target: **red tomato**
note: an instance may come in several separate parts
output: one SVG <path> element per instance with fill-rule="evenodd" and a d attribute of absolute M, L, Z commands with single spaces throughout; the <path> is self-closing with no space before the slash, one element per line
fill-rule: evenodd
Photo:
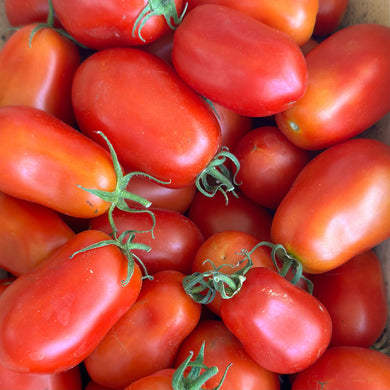
<path fill-rule="evenodd" d="M 75 44 L 51 28 L 43 28 L 35 33 L 29 46 L 30 35 L 37 24 L 29 24 L 16 31 L 7 41 L 0 52 L 0 106 L 15 105 L 25 105 L 35 107 L 45 111 L 70 124 L 74 124 L 74 118 L 71 100 L 71 85 L 74 74 L 80 63 L 80 57 L 79 52 Z"/>
<path fill-rule="evenodd" d="M 3 293 L 0 298 L 0 363 L 5 367 L 19 372 L 42 373 L 56 373 L 64 371 L 79 364 L 92 352 L 108 331 L 125 313 L 134 304 L 141 288 L 141 272 L 138 265 L 134 264 L 134 272 L 128 284 L 124 286 L 120 283 L 127 278 L 127 259 L 118 247 L 111 245 L 86 251 L 69 258 L 75 252 L 95 243 L 111 239 L 104 232 L 89 230 L 76 235 L 38 266 L 16 279 Z"/>
<path fill-rule="evenodd" d="M 160 370 L 152 374 L 141 378 L 137 380 L 126 386 L 124 390 L 143 390 L 147 389 L 160 390 L 172 390 L 172 379 L 174 372 L 175 374 L 175 369 L 171 368 Z"/>
<path fill-rule="evenodd" d="M 239 340 L 251 358 L 264 368 L 276 373 L 289 374 L 298 372 L 312 365 L 324 352 L 329 344 L 332 329 L 332 325 L 330 317 L 324 306 L 314 297 L 304 290 L 292 284 L 275 272 L 265 267 L 253 267 L 246 274 L 246 279 L 240 291 L 230 299 L 223 300 L 221 307 L 221 317 L 224 323 Z"/>
<path fill-rule="evenodd" d="M 43 205 L 56 211 L 77 217 L 90 218 L 104 213 L 108 208 L 110 204 L 78 187 L 78 185 L 89 188 L 113 191 L 116 185 L 116 176 L 109 153 L 99 145 L 60 120 L 41 110 L 25 106 L 0 107 L 0 191 L 12 196 Z"/>
<path fill-rule="evenodd" d="M 214 389 L 221 380 L 227 366 L 231 364 L 220 390 L 242 389 L 249 390 L 279 390 L 280 384 L 278 375 L 265 369 L 252 360 L 246 352 L 239 341 L 226 327 L 221 320 L 206 320 L 200 322 L 197 326 L 184 341 L 181 345 L 176 358 L 175 367 L 179 366 L 186 358 L 191 351 L 198 351 L 201 347 L 203 342 L 205 342 L 204 360 L 203 363 L 209 367 L 214 366 L 219 369 L 217 374 L 206 382 L 204 389 Z"/>
<path fill-rule="evenodd" d="M 140 257 L 149 274 L 154 274 L 160 271 L 169 269 L 179 271 L 185 274 L 190 272 L 193 259 L 197 250 L 204 241 L 203 236 L 195 223 L 185 216 L 172 210 L 150 208 L 149 211 L 153 212 L 155 219 L 155 227 L 150 214 L 144 212 L 132 213 L 115 209 L 113 215 L 119 235 L 128 230 L 141 231 L 136 233 L 135 242 L 147 245 L 152 249 L 148 252 L 136 249 L 131 252 Z M 106 214 L 91 220 L 91 228 L 102 231 L 109 234 L 113 231 Z M 150 230 L 153 227 L 153 236 Z"/>
<path fill-rule="evenodd" d="M 377 24 L 361 24 L 347 27 L 335 33 L 320 43 L 306 55 L 309 82 L 304 97 L 275 117 L 278 126 L 285 135 L 295 144 L 305 149 L 319 150 L 355 136 L 368 128 L 390 111 L 390 40 L 390 27 Z"/>
<path fill-rule="evenodd" d="M 181 14 L 183 10 L 183 0 L 166 1 L 142 0 L 132 0 L 109 2 L 102 0 L 91 2 L 87 0 L 52 0 L 55 13 L 65 30 L 79 42 L 92 49 L 98 50 L 115 47 L 139 45 L 153 41 L 163 35 L 180 22 Z"/>
<path fill-rule="evenodd" d="M 237 174 L 237 180 L 240 184 L 240 190 L 249 198 L 261 205 L 271 209 L 275 209 L 288 191 L 292 184 L 298 174 L 311 158 L 309 152 L 296 146 L 292 143 L 274 126 L 268 126 L 255 129 L 243 136 L 234 149 L 234 154 L 240 163 L 240 169 Z"/>
<path fill-rule="evenodd" d="M 324 36 L 329 35 L 333 33 L 339 28 L 348 6 L 349 0 L 319 0 L 319 5 L 315 23 L 314 28 L 313 35 L 318 36 Z"/>
<path fill-rule="evenodd" d="M 336 145 L 322 152 L 304 167 L 291 188 L 280 204 L 274 216 L 271 231 L 272 242 L 283 245 L 287 252 L 301 263 L 305 272 L 312 273 L 326 272 L 341 265 L 357 254 L 372 248 L 390 236 L 390 146 L 376 140 L 357 138 Z"/>
<path fill-rule="evenodd" d="M 204 4 L 217 4 L 227 6 L 249 15 L 256 19 L 291 36 L 296 41 L 298 45 L 302 45 L 311 37 L 316 19 L 316 15 L 318 10 L 318 0 L 278 0 L 280 1 L 271 0 L 188 0 L 188 11 L 196 6 Z"/>
<path fill-rule="evenodd" d="M 269 241 L 272 220 L 272 216 L 266 209 L 247 198 L 242 193 L 238 192 L 239 196 L 229 198 L 227 205 L 224 197 L 221 193 L 217 193 L 214 197 L 207 197 L 197 191 L 188 211 L 189 218 L 196 223 L 205 239 L 216 233 L 227 230 L 234 230 L 246 232 L 254 236 L 260 241 Z"/>
<path fill-rule="evenodd" d="M 0 279 L 0 294 L 1 294 L 11 285 L 14 280 L 16 280 L 16 277 L 12 276 L 8 276 L 8 274 L 2 279 Z"/>
<path fill-rule="evenodd" d="M 386 325 L 388 314 L 386 295 L 386 288 L 381 263 L 374 251 L 368 251 L 357 255 L 339 267 L 331 271 L 316 275 L 310 277 L 314 285 L 313 293 L 326 307 L 332 319 L 333 326 L 331 346 L 350 346 L 370 347 L 379 339 Z"/>
<path fill-rule="evenodd" d="M 92 353 L 85 360 L 85 366 L 92 380 L 97 383 L 121 389 L 136 380 L 164 368 L 171 368 L 178 349 L 183 340 L 192 331 L 199 321 L 201 309 L 200 305 L 194 302 L 185 292 L 182 285 L 184 274 L 169 270 L 156 273 L 153 280 L 144 280 L 141 292 L 134 306 L 111 329 Z"/>
<path fill-rule="evenodd" d="M 208 99 L 242 115 L 253 117 L 269 116 L 284 110 L 303 96 L 307 83 L 307 72 L 305 59 L 298 45 L 287 35 L 258 21 L 247 15 L 229 7 L 209 4 L 196 7 L 187 14 L 175 32 L 172 53 L 172 61 L 177 72 L 193 89 Z"/>
<path fill-rule="evenodd" d="M 293 390 L 304 390 L 311 389 L 332 390 L 336 389 L 341 390 L 365 390 L 369 389 L 388 390 L 390 382 L 390 357 L 380 352 L 366 348 L 347 346 L 329 348 L 316 363 L 302 372 L 297 374 L 292 387 Z"/>
<path fill-rule="evenodd" d="M 95 129 L 100 129 L 109 139 L 117 153 L 119 160 L 128 171 L 142 171 L 169 184 L 169 187 L 176 188 L 193 185 L 198 175 L 209 163 L 220 148 L 221 134 L 217 120 L 206 103 L 177 76 L 171 67 L 158 58 L 141 50 L 130 48 L 105 49 L 94 54 L 84 61 L 77 71 L 74 79 L 72 92 L 75 115 L 81 131 L 97 141 L 102 142 Z"/>
<path fill-rule="evenodd" d="M 18 27 L 37 22 L 46 23 L 49 12 L 49 1 L 45 0 L 4 0 L 4 6 L 5 12 L 7 19 L 11 26 Z"/>
<path fill-rule="evenodd" d="M 74 233 L 63 220 L 60 215 L 48 208 L 0 193 L 0 267 L 6 270 L 15 276 L 18 276 L 28 271 L 41 262 L 55 250 L 67 242 L 74 234 Z"/>

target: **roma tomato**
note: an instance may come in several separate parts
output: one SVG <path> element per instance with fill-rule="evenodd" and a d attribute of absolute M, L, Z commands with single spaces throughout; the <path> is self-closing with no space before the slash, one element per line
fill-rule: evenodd
<path fill-rule="evenodd" d="M 47 20 L 49 12 L 49 1 L 45 0 L 4 0 L 4 8 L 7 19 L 11 26 L 18 27 L 30 24 L 31 23 L 45 23 Z"/>
<path fill-rule="evenodd" d="M 280 202 L 288 191 L 296 177 L 305 165 L 310 161 L 311 157 L 309 152 L 296 146 L 291 142 L 274 126 L 264 126 L 253 130 L 243 136 L 234 149 L 234 153 L 240 164 L 240 169 L 237 174 L 237 180 L 240 184 L 240 189 L 246 196 L 262 206 L 272 209 L 276 209 Z"/>
<path fill-rule="evenodd" d="M 267 0 L 188 0 L 188 11 L 197 6 L 204 4 L 215 4 L 227 6 L 249 15 L 258 20 L 291 36 L 297 43 L 300 46 L 308 41 L 312 34 L 316 19 L 316 15 L 319 7 L 318 0 L 281 0 L 281 1 Z"/>
<path fill-rule="evenodd" d="M 143 390 L 147 389 L 160 390 L 172 390 L 172 378 L 176 370 L 172 368 L 169 368 L 160 370 L 152 374 L 138 379 L 127 386 L 126 386 L 124 390 Z"/>
<path fill-rule="evenodd" d="M 221 134 L 219 124 L 207 104 L 178 77 L 170 66 L 156 56 L 134 48 L 118 48 L 103 50 L 92 55 L 83 62 L 76 72 L 73 83 L 72 97 L 76 119 L 82 132 L 98 142 L 103 141 L 96 133 L 96 129 L 100 129 L 109 139 L 117 153 L 119 160 L 127 171 L 141 171 L 167 183 L 168 187 L 177 188 L 193 185 L 199 173 L 209 164 L 220 148 Z"/>
<path fill-rule="evenodd" d="M 9 106 L 0 108 L 0 191 L 12 196 L 43 205 L 58 212 L 81 218 L 89 218 L 105 213 L 111 204 L 78 187 L 98 189 L 106 191 L 114 191 L 116 186 L 116 175 L 110 155 L 104 148 L 55 117 L 41 110 L 26 106 Z"/>
<path fill-rule="evenodd" d="M 35 33 L 29 46 L 30 39 L 33 29 L 38 26 L 34 24 L 29 24 L 16 31 L 7 41 L 0 52 L 0 106 L 15 105 L 25 105 L 35 107 L 51 114 L 69 124 L 74 125 L 74 118 L 71 100 L 71 86 L 74 74 L 80 63 L 80 57 L 79 52 L 75 44 L 51 28 L 47 27 L 41 29 Z"/>
<path fill-rule="evenodd" d="M 92 49 L 99 50 L 112 47 L 141 45 L 155 40 L 163 35 L 180 22 L 181 14 L 183 10 L 183 0 L 164 1 L 160 0 L 129 0 L 117 2 L 109 2 L 102 0 L 91 2 L 87 0 L 52 0 L 55 13 L 61 24 L 69 34 L 73 36 L 77 41 Z"/>
<path fill-rule="evenodd" d="M 371 250 L 357 255 L 342 265 L 330 271 L 320 274 L 310 276 L 314 286 L 313 294 L 322 302 L 327 309 L 331 317 L 333 326 L 332 336 L 330 346 L 348 346 L 371 347 L 380 337 L 386 325 L 388 314 L 386 295 L 386 288 L 381 263 L 375 252 Z"/>
<path fill-rule="evenodd" d="M 73 230 L 64 222 L 61 216 L 54 211 L 48 208 L 0 193 L 0 267 L 6 270 L 15 276 L 19 276 L 33 268 L 47 257 L 55 250 L 67 242 L 74 234 Z"/>
<path fill-rule="evenodd" d="M 283 112 L 276 114 L 275 118 L 278 127 L 292 142 L 303 148 L 314 150 L 320 150 L 353 137 L 357 135 L 371 126 L 390 111 L 390 53 L 390 27 L 377 24 L 360 24 L 347 27 L 338 31 L 320 43 L 305 56 L 306 60 L 309 80 L 306 92 L 302 98 Z"/>
<path fill-rule="evenodd" d="M 275 373 L 286 374 L 296 373 L 312 365 L 325 351 L 329 344 L 332 330 L 332 323 L 326 308 L 314 297 L 306 291 L 290 283 L 276 272 L 264 267 L 253 267 L 246 274 L 246 278 L 239 292 L 231 298 L 223 300 L 221 306 L 221 317 L 225 325 L 239 340 L 251 358 L 263 367 Z"/>
<path fill-rule="evenodd" d="M 229 7 L 212 4 L 206 4 L 194 8 L 185 17 L 175 32 L 172 53 L 172 62 L 180 77 L 195 90 L 208 99 L 244 116 L 257 117 L 269 116 L 285 110 L 304 95 L 307 84 L 307 72 L 305 59 L 298 45 L 287 35 L 243 13 Z"/>
<path fill-rule="evenodd" d="M 347 346 L 329 348 L 316 363 L 302 372 L 298 373 L 293 383 L 292 390 L 303 390 L 312 389 L 331 390 L 335 389 L 344 390 L 365 390 L 369 389 L 388 390 L 390 383 L 390 357 L 380 352 L 367 348 Z"/>
<path fill-rule="evenodd" d="M 78 365 L 90 354 L 110 329 L 126 312 L 135 303 L 141 288 L 141 272 L 137 264 L 134 264 L 134 272 L 128 284 L 124 286 L 121 282 L 127 278 L 128 266 L 126 257 L 116 245 L 110 245 L 76 254 L 70 258 L 76 252 L 90 245 L 112 239 L 101 231 L 87 230 L 76 235 L 38 266 L 16 279 L 3 293 L 0 298 L 0 364 L 9 369 L 25 373 L 58 373 Z"/>
<path fill-rule="evenodd" d="M 231 364 L 228 370 L 220 390 L 242 389 L 249 390 L 279 390 L 280 386 L 279 378 L 277 374 L 269 371 L 259 365 L 251 359 L 242 346 L 239 340 L 232 334 L 220 320 L 205 320 L 200 322 L 196 327 L 182 343 L 178 352 L 175 363 L 176 367 L 180 365 L 187 357 L 191 351 L 199 351 L 204 341 L 204 364 L 209 367 L 214 366 L 218 368 L 218 372 L 215 376 L 208 380 L 202 388 L 207 389 L 215 389 L 221 380 L 226 367 Z"/>
<path fill-rule="evenodd" d="M 201 309 L 200 305 L 194 302 L 185 292 L 182 285 L 184 274 L 177 271 L 166 270 L 155 274 L 153 280 L 144 280 L 141 292 L 135 304 L 113 327 L 106 335 L 96 348 L 84 361 L 87 370 L 92 380 L 99 384 L 106 385 L 116 389 L 122 389 L 133 381 L 155 372 L 160 369 L 171 368 L 180 344 L 195 327 L 199 321 Z"/>
<path fill-rule="evenodd" d="M 324 36 L 329 35 L 335 32 L 339 27 L 347 9 L 349 1 L 347 0 L 319 0 L 319 5 L 314 27 L 313 35 L 318 36 Z"/>
<path fill-rule="evenodd" d="M 301 263 L 306 273 L 319 273 L 329 271 L 343 264 L 357 254 L 372 248 L 390 236 L 390 146 L 374 139 L 355 138 L 336 145 L 320 153 L 305 166 L 275 212 L 271 229 L 272 243 L 283 245 L 287 252 Z"/>

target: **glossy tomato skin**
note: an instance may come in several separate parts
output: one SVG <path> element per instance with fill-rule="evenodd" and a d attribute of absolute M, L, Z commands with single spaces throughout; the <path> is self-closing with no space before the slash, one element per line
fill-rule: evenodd
<path fill-rule="evenodd" d="M 207 104 L 177 76 L 173 69 L 162 60 L 155 56 L 138 49 L 130 48 L 105 49 L 94 54 L 84 61 L 78 69 L 73 80 L 72 97 L 76 118 L 82 132 L 99 142 L 103 142 L 95 132 L 97 128 L 104 132 L 116 150 L 119 160 L 127 171 L 141 171 L 170 184 L 166 186 L 177 188 L 193 185 L 197 176 L 209 163 L 220 148 L 221 134 L 219 124 Z"/>
<path fill-rule="evenodd" d="M 117 2 L 109 2 L 102 0 L 91 2 L 87 0 L 53 0 L 53 6 L 57 17 L 64 28 L 68 32 L 79 42 L 92 49 L 97 50 L 121 46 L 128 46 L 141 45 L 153 41 L 167 33 L 170 29 L 163 16 L 154 16 L 149 19 L 141 30 L 142 41 L 138 34 L 138 28 L 133 37 L 132 30 L 137 18 L 148 4 L 148 0 L 129 0 Z M 174 4 L 176 9 L 179 16 L 183 9 L 183 4 L 182 0 L 174 0 Z"/>
<path fill-rule="evenodd" d="M 172 390 L 172 378 L 175 372 L 175 369 L 169 368 L 167 369 L 159 370 L 152 374 L 139 379 L 126 386 L 124 390 L 143 390 L 147 389 L 160 390 Z"/>
<path fill-rule="evenodd" d="M 311 37 L 316 19 L 316 15 L 319 7 L 318 0 L 300 0 L 296 1 L 284 0 L 280 1 L 266 0 L 242 0 L 238 1 L 234 0 L 188 0 L 188 11 L 197 6 L 204 4 L 216 4 L 230 7 L 246 14 L 260 21 L 289 35 L 296 41 L 299 46 L 305 43 Z"/>
<path fill-rule="evenodd" d="M 0 191 L 12 196 L 43 205 L 58 212 L 81 218 L 90 218 L 104 213 L 109 208 L 109 203 L 76 186 L 109 191 L 114 191 L 116 184 L 116 177 L 110 154 L 98 144 L 55 117 L 41 110 L 26 106 L 8 106 L 0 108 Z"/>
<path fill-rule="evenodd" d="M 0 193 L 0 267 L 6 270 L 15 276 L 19 276 L 33 268 L 41 262 L 55 250 L 67 242 L 75 234 L 72 230 L 63 220 L 59 214 L 52 210 L 43 206 L 29 202 Z"/>
<path fill-rule="evenodd" d="M 202 320 L 184 341 L 181 345 L 176 358 L 175 365 L 177 367 L 186 359 L 191 350 L 195 352 L 200 350 L 203 342 L 205 343 L 204 356 L 204 364 L 209 367 L 215 366 L 219 369 L 217 375 L 208 380 L 203 387 L 205 389 L 214 389 L 220 382 L 227 366 L 231 364 L 220 390 L 242 389 L 249 390 L 279 390 L 280 384 L 278 375 L 265 369 L 250 358 L 238 340 L 227 328 L 221 320 Z"/>
<path fill-rule="evenodd" d="M 97 347 L 84 361 L 87 370 L 92 380 L 97 383 L 119 389 L 123 388 L 132 382 L 147 375 L 152 374 L 158 370 L 172 367 L 175 356 L 182 341 L 195 327 L 199 321 L 201 309 L 200 304 L 195 303 L 185 292 L 182 286 L 183 274 L 177 271 L 166 270 L 155 274 L 153 280 L 144 280 L 141 292 L 134 306 L 114 326 L 107 334 Z"/>
<path fill-rule="evenodd" d="M 367 348 L 347 346 L 331 347 L 322 355 L 317 362 L 307 369 L 297 374 L 292 387 L 293 390 L 303 390 L 312 389 L 331 390 L 335 389 L 344 390 L 354 389 L 355 390 L 365 390 L 369 389 L 388 390 L 390 382 L 390 357 L 383 353 Z"/>
<path fill-rule="evenodd" d="M 256 267 L 249 270 L 242 288 L 237 294 L 230 299 L 223 300 L 221 307 L 221 317 L 224 323 L 241 342 L 249 356 L 263 367 L 273 372 L 281 374 L 290 374 L 298 372 L 312 365 L 324 352 L 329 345 L 332 328 L 330 316 L 324 306 L 314 297 L 304 290 L 292 284 L 275 272 L 265 267 Z"/>
<path fill-rule="evenodd" d="M 234 154 L 240 163 L 240 169 L 237 175 L 237 180 L 240 184 L 240 190 L 249 198 L 263 206 L 272 209 L 276 209 L 280 202 L 288 191 L 296 177 L 301 170 L 311 159 L 311 155 L 308 151 L 298 147 L 288 140 L 278 128 L 274 126 L 263 126 L 255 129 L 244 135 L 237 144 L 234 150 Z"/>
<path fill-rule="evenodd" d="M 324 36 L 329 35 L 335 32 L 340 26 L 348 6 L 349 0 L 319 0 L 319 5 L 314 27 L 313 35 L 318 36 Z"/>
<path fill-rule="evenodd" d="M 157 272 L 169 269 L 179 271 L 185 274 L 190 272 L 193 259 L 197 250 L 201 246 L 204 241 L 203 236 L 196 224 L 187 217 L 179 213 L 172 210 L 149 208 L 155 217 L 155 225 L 153 229 L 153 236 L 150 230 L 153 226 L 153 221 L 150 214 L 146 213 L 130 213 L 116 209 L 113 214 L 114 220 L 120 234 L 127 230 L 139 231 L 135 237 L 134 242 L 141 243 L 147 245 L 152 249 L 148 252 L 136 249 L 131 252 L 140 257 L 150 275 Z M 91 219 L 90 226 L 93 229 L 100 230 L 109 234 L 113 231 L 106 215 Z"/>
<path fill-rule="evenodd" d="M 193 89 L 210 100 L 244 116 L 257 117 L 269 116 L 284 110 L 303 96 L 307 85 L 307 72 L 305 59 L 297 44 L 288 35 L 268 26 L 245 14 L 229 7 L 212 4 L 197 6 L 187 14 L 175 32 L 172 53 L 172 62 L 177 72 Z"/>
<path fill-rule="evenodd" d="M 309 79 L 307 89 L 303 97 L 282 113 L 278 113 L 275 117 L 278 127 L 292 142 L 303 148 L 314 150 L 320 150 L 355 136 L 371 126 L 390 111 L 390 74 L 388 70 L 390 66 L 390 27 L 377 24 L 359 24 L 347 27 L 336 32 L 320 43 L 305 56 Z M 341 57 L 340 52 L 344 53 Z"/>
<path fill-rule="evenodd" d="M 290 190 L 279 205 L 273 218 L 271 233 L 272 242 L 283 245 L 288 252 L 302 263 L 305 272 L 314 274 L 328 271 L 341 265 L 357 254 L 372 248 L 390 236 L 390 147 L 380 141 L 362 138 L 356 138 L 336 145 L 319 154 L 306 165 L 298 176 Z"/>
<path fill-rule="evenodd" d="M 109 330 L 125 313 L 133 304 L 137 298 L 141 288 L 141 271 L 135 264 L 133 276 L 125 287 L 120 284 L 127 276 L 127 260 L 118 247 L 112 245 L 87 251 L 70 258 L 72 254 L 94 243 L 110 239 L 104 232 L 89 230 L 77 234 L 42 263 L 30 271 L 17 278 L 3 293 L 0 298 L 1 309 L 0 320 L 0 363 L 7 368 L 20 372 L 39 373 L 58 373 L 78 365 L 89 355 Z"/>
<path fill-rule="evenodd" d="M 51 114 L 71 125 L 75 124 L 71 99 L 71 85 L 74 74 L 80 63 L 80 54 L 75 44 L 51 28 L 42 28 L 34 34 L 30 48 L 29 43 L 33 29 L 37 27 L 37 24 L 29 24 L 17 30 L 7 41 L 0 52 L 0 106 L 15 105 L 25 105 L 38 108 Z"/>
<path fill-rule="evenodd" d="M 310 277 L 314 285 L 313 293 L 326 307 L 332 319 L 333 328 L 330 346 L 346 346 L 371 347 L 380 337 L 386 325 L 388 314 L 386 295 L 386 289 L 381 262 L 373 250 L 359 254 L 333 270 Z"/>

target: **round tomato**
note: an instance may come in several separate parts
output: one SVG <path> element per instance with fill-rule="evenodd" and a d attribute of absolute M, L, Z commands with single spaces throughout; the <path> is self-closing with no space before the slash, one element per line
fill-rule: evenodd
<path fill-rule="evenodd" d="M 348 6 L 350 0 L 319 0 L 318 12 L 317 13 L 313 33 L 313 35 L 318 36 L 324 36 L 329 35 L 335 32 L 340 26 Z"/>
<path fill-rule="evenodd" d="M 172 368 L 169 368 L 160 370 L 152 374 L 138 379 L 127 386 L 126 386 L 124 390 L 143 390 L 147 389 L 160 390 L 172 390 L 172 378 L 176 370 Z"/>

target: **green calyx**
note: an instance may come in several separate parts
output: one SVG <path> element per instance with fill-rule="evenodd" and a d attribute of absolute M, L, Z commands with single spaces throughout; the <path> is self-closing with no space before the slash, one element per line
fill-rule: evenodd
<path fill-rule="evenodd" d="M 208 367 L 203 363 L 204 359 L 204 351 L 205 343 L 204 341 L 197 356 L 194 361 L 191 361 L 193 354 L 192 350 L 187 358 L 176 370 L 172 378 L 172 390 L 201 390 L 203 385 L 211 378 L 218 373 L 218 368 L 214 366 L 212 367 Z M 226 368 L 222 378 L 218 385 L 211 390 L 219 390 L 224 382 L 228 370 L 231 365 L 230 363 Z M 190 367 L 192 368 L 185 377 L 185 371 Z"/>
<path fill-rule="evenodd" d="M 140 41 L 146 42 L 142 35 L 142 30 L 145 25 L 152 16 L 163 16 L 166 22 L 171 29 L 174 31 L 181 22 L 184 17 L 185 13 L 187 9 L 188 3 L 186 3 L 183 11 L 179 17 L 176 9 L 175 0 L 149 0 L 147 4 L 140 13 L 137 18 L 134 24 L 132 31 L 132 36 L 135 37 L 138 30 L 138 37 L 142 40 Z"/>

